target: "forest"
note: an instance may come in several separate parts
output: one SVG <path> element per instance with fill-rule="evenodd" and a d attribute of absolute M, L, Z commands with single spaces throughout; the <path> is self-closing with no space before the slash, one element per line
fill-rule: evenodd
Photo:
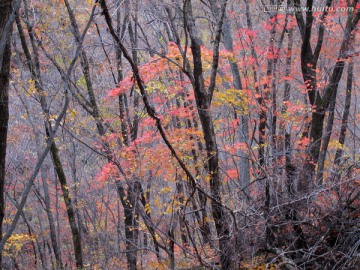
<path fill-rule="evenodd" d="M 191 270 L 214 269 L 357 270 L 360 264 L 360 119 L 359 97 L 360 51 L 359 34 L 360 0 L 29 0 L 0 0 L 0 269 L 110 269 L 164 269 Z"/>

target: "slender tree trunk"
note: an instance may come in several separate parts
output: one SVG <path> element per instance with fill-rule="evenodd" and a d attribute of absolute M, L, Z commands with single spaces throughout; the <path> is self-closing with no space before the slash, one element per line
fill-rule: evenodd
<path fill-rule="evenodd" d="M 248 152 L 240 149 L 240 160 L 239 165 L 240 169 L 239 176 L 240 182 L 240 186 L 243 187 L 247 186 L 250 182 L 250 164 Z M 239 139 L 240 143 L 247 146 L 249 141 L 249 137 L 248 116 L 242 112 L 240 113 L 239 134 Z M 230 22 L 225 14 L 224 21 L 222 30 L 223 36 L 223 43 L 226 50 L 233 52 L 233 41 Z M 232 74 L 234 88 L 240 91 L 243 89 L 238 65 L 235 61 L 229 59 L 229 62 Z M 221 15 L 220 5 L 218 4 L 222 1 L 210 0 L 211 7 L 216 18 L 219 20 Z"/>
<path fill-rule="evenodd" d="M 346 91 L 345 106 L 344 111 L 342 117 L 341 127 L 339 139 L 338 141 L 341 146 L 343 146 L 345 142 L 346 134 L 348 123 L 349 113 L 350 115 L 351 98 L 353 85 L 354 69 L 354 63 L 352 59 L 349 61 L 351 61 L 348 66 L 347 77 Z M 339 147 L 336 152 L 334 162 L 334 177 L 337 178 L 342 155 L 343 155 L 343 148 Z"/>
<path fill-rule="evenodd" d="M 126 254 L 128 265 L 128 270 L 137 270 L 137 258 L 138 240 L 139 230 L 138 232 L 139 220 L 135 216 L 135 211 L 137 202 L 137 198 L 134 192 L 134 187 L 127 187 L 127 198 L 123 202 L 125 221 L 125 226 L 126 248 L 127 252 Z"/>
<path fill-rule="evenodd" d="M 272 24 L 272 27 L 270 31 L 269 50 L 269 54 L 271 53 L 274 55 L 268 59 L 266 73 L 266 82 L 264 85 L 262 101 L 261 117 L 264 117 L 264 112 L 266 115 L 266 103 L 270 98 L 270 94 L 276 90 L 272 88 L 275 83 L 275 69 L 276 61 L 274 51 L 274 46 L 276 30 L 275 31 L 276 20 L 275 16 L 275 20 Z M 266 222 L 265 235 L 265 239 L 266 245 L 272 244 L 273 240 L 270 221 L 271 187 L 272 181 L 271 183 L 272 177 L 266 177 L 265 182 L 264 214 Z M 265 147 L 265 136 L 266 120 L 260 118 L 259 128 L 261 125 L 261 129 L 259 131 L 261 142 L 259 149 L 262 148 L 262 155 L 264 155 Z M 276 129 L 276 117 L 275 119 L 275 123 L 272 122 L 271 111 L 269 110 L 270 119 L 269 122 L 270 125 L 269 130 L 269 145 L 274 146 L 273 139 L 275 135 Z M 275 153 L 269 153 L 270 157 L 268 161 L 270 166 L 275 166 L 276 161 L 273 155 Z M 276 109 L 276 96 L 272 101 Z M 263 164 L 265 166 L 265 156 L 262 156 Z M 270 4 L 275 4 L 272 0 Z"/>
<path fill-rule="evenodd" d="M 122 200 L 124 208 L 125 224 L 126 248 L 128 252 L 127 253 L 128 269 L 133 270 L 137 269 L 137 254 L 139 238 L 139 214 L 135 205 L 138 203 L 138 196 L 133 192 L 139 192 L 133 189 L 142 185 L 137 179 L 133 183 L 128 183 L 133 186 L 128 186 L 127 191 L 128 197 L 131 198 L 130 202 Z M 135 141 L 138 135 L 139 117 L 137 113 L 139 105 L 140 95 L 134 91 L 133 94 L 134 99 L 133 101 L 135 113 L 133 120 L 131 123 L 128 113 L 128 103 L 126 94 L 119 95 L 119 108 L 121 123 L 121 127 L 123 142 L 126 146 L 130 146 L 130 141 Z M 125 1 L 126 13 L 124 18 L 123 27 L 127 24 L 130 38 L 133 59 L 136 64 L 138 63 L 138 58 L 136 49 L 138 42 L 138 36 L 137 32 L 138 26 L 138 1 L 135 2 L 135 11 L 134 26 L 129 18 L 130 10 L 130 0 Z M 118 78 L 119 82 L 123 79 L 122 66 L 121 51 L 118 45 L 116 45 L 118 72 Z M 120 21 L 120 9 L 118 9 L 117 16 L 117 33 L 119 37 L 124 35 L 124 29 L 122 34 L 121 32 Z M 128 126 L 130 126 L 130 130 L 128 130 Z"/>
<path fill-rule="evenodd" d="M 211 242 L 211 232 L 206 207 L 207 203 L 207 199 L 205 195 L 201 192 L 197 192 L 199 198 L 200 206 L 200 211 L 195 211 L 194 214 L 197 221 L 200 227 L 200 232 L 205 245 Z M 179 35 L 177 31 L 176 25 L 174 24 L 173 15 L 169 7 L 165 7 L 169 20 L 170 28 L 168 31 L 169 39 L 177 44 L 178 47 L 181 51 L 181 45 Z M 197 144 L 200 152 L 203 148 L 201 142 L 195 142 L 195 141 L 192 135 L 189 140 L 194 141 L 193 147 L 191 151 L 194 162 L 197 163 L 198 159 L 196 149 Z M 188 128 L 194 128 L 198 131 L 198 124 L 196 119 L 195 114 L 192 115 L 193 120 L 192 122 L 189 118 L 186 123 Z M 197 210 L 198 208 L 195 197 L 191 197 L 191 201 L 193 208 Z M 201 178 L 202 174 L 197 166 L 195 167 L 196 178 Z M 185 101 L 184 104 L 184 108 L 190 106 L 189 109 L 190 110 L 194 109 Z M 189 63 L 185 59 L 185 64 L 187 69 L 191 69 Z M 189 182 L 188 183 L 189 190 L 193 190 L 194 186 Z M 185 81 L 181 72 L 180 77 L 181 82 Z M 208 171 L 208 166 L 205 162 L 204 166 L 206 171 Z M 189 95 L 189 93 L 186 94 Z M 191 237 L 191 235 L 188 236 Z"/>
<path fill-rule="evenodd" d="M 75 255 L 76 263 L 77 268 L 83 268 L 82 253 L 81 244 L 81 240 L 78 228 L 76 224 L 75 213 L 69 191 L 69 187 L 58 152 L 58 148 L 55 142 L 52 142 L 50 149 L 51 155 L 53 159 L 54 167 L 56 171 L 62 190 L 63 196 L 67 211 L 69 222 L 71 229 Z M 32 28 L 28 26 L 28 31 L 30 36 L 30 40 L 32 44 L 34 53 L 34 59 L 31 55 L 26 43 L 25 36 L 19 20 L 17 18 L 17 23 L 20 37 L 23 49 L 26 57 L 29 70 L 31 74 L 31 77 L 35 84 L 35 86 L 39 95 L 40 103 L 44 114 L 46 115 L 49 113 L 49 109 L 47 103 L 45 92 L 42 86 L 42 81 L 40 76 L 40 72 L 38 50 L 37 46 L 36 46 Z M 52 129 L 50 121 L 46 121 L 45 126 L 47 137 L 49 137 L 52 132 Z"/>
<path fill-rule="evenodd" d="M 189 243 L 187 238 L 186 231 L 186 225 L 184 199 L 185 195 L 183 183 L 182 178 L 182 176 L 177 170 L 175 179 L 176 183 L 176 188 L 177 196 L 176 200 L 180 203 L 180 208 L 177 212 L 176 218 L 180 219 L 179 220 L 180 226 L 180 234 L 182 242 L 184 247 L 187 247 Z M 176 116 L 172 119 L 174 119 L 174 126 L 178 129 L 182 128 L 181 127 L 181 120 Z M 176 99 L 176 102 L 177 108 L 181 107 L 180 99 Z M 175 228 L 171 231 L 174 232 Z M 186 252 L 185 255 L 186 257 Z"/>
<path fill-rule="evenodd" d="M 327 120 L 327 123 L 324 136 L 322 140 L 321 151 L 320 149 L 318 164 L 316 180 L 317 180 L 317 183 L 321 185 L 323 183 L 323 179 L 325 166 L 326 155 L 332 132 L 335 114 L 336 97 L 334 97 L 334 98 L 330 103 L 328 110 L 329 112 Z"/>
<path fill-rule="evenodd" d="M 266 136 L 267 109 L 265 102 L 265 98 L 261 92 L 260 94 L 260 88 L 256 85 L 259 85 L 257 75 L 255 64 L 252 65 L 253 76 L 255 87 L 256 92 L 259 96 L 257 100 L 260 107 L 259 117 L 258 132 L 258 153 L 259 169 L 259 173 L 263 174 L 262 169 L 265 164 L 265 155 L 264 148 Z M 248 29 L 252 30 L 253 28 L 250 11 L 250 5 L 248 1 L 249 0 L 245 0 L 245 10 Z M 253 58 L 257 61 L 258 58 L 255 49 L 252 39 L 251 40 L 251 53 Z"/>
<path fill-rule="evenodd" d="M 195 211 L 195 215 L 200 227 L 200 231 L 204 244 L 211 244 L 211 232 L 210 225 L 208 220 L 207 205 L 207 199 L 205 195 L 200 192 L 197 192 L 199 199 L 200 207 L 200 211 Z M 198 155 L 196 149 L 196 143 L 198 146 L 200 152 L 203 148 L 202 143 L 200 142 L 196 142 L 193 136 L 191 135 L 189 140 L 193 141 L 193 147 L 191 151 L 192 156 L 196 165 L 198 162 Z M 186 122 L 189 129 L 193 127 L 194 129 L 198 130 L 199 128 L 198 124 L 195 118 L 195 115 L 193 115 L 193 124 L 190 119 Z M 201 178 L 202 174 L 197 165 L 195 168 L 195 174 L 197 178 Z M 193 208 L 197 210 L 198 209 L 195 197 L 190 200 L 192 200 Z M 204 163 L 205 170 L 208 171 L 208 165 Z M 192 190 L 192 187 L 189 182 L 189 189 Z M 189 105 L 185 103 L 184 106 L 185 108 Z M 200 216 L 199 212 L 202 214 Z"/>
<path fill-rule="evenodd" d="M 123 143 L 126 145 L 130 145 L 129 131 L 129 127 L 128 122 L 131 128 L 131 125 L 129 117 L 127 104 L 128 104 L 126 93 L 122 93 L 119 97 L 119 109 L 121 125 L 121 130 Z M 118 0 L 117 4 L 118 6 L 116 16 L 116 35 L 122 39 L 125 33 L 125 27 L 129 19 L 130 10 L 127 9 L 121 26 L 121 12 L 120 5 L 122 1 Z M 122 54 L 121 50 L 117 44 L 115 44 L 116 54 L 116 62 L 118 74 L 117 75 L 117 83 L 120 83 L 123 79 L 123 71 Z M 126 5 L 128 6 L 128 2 Z"/>
<path fill-rule="evenodd" d="M 50 237 L 53 251 L 55 255 L 56 262 L 55 269 L 61 269 L 63 268 L 61 260 L 61 254 L 57 239 L 56 232 L 55 224 L 51 208 L 49 190 L 47 180 L 47 172 L 45 166 L 41 166 L 41 177 L 43 185 L 44 197 L 45 211 L 48 218 L 50 233 Z M 21 99 L 27 112 L 29 121 L 32 128 L 35 136 L 35 140 L 38 158 L 40 158 L 41 154 L 40 132 L 37 130 L 33 116 L 30 112 L 30 108 L 29 103 L 26 96 L 21 96 Z M 17 19 L 17 25 L 19 22 L 17 17 Z M 20 90 L 18 94 L 20 95 Z"/>
<path fill-rule="evenodd" d="M 177 179 L 176 186 L 178 197 L 177 199 L 180 204 L 180 208 L 178 211 L 178 215 L 180 226 L 180 234 L 182 242 L 184 247 L 188 247 L 189 245 L 188 238 L 187 240 L 186 227 L 185 211 L 184 202 L 184 196 L 185 196 L 183 184 L 181 180 L 183 180 L 179 177 L 180 179 Z M 185 255 L 186 257 L 186 252 Z"/>
<path fill-rule="evenodd" d="M 215 131 L 210 109 L 213 89 L 211 89 L 212 83 L 216 77 L 217 67 L 216 60 L 214 56 L 212 74 L 209 89 L 205 89 L 202 65 L 201 54 L 201 41 L 198 37 L 193 14 L 191 1 L 186 1 L 185 3 L 184 10 L 187 30 L 188 30 L 191 41 L 190 47 L 193 55 L 193 69 L 194 85 L 193 85 L 196 103 L 199 116 L 201 122 L 208 160 L 208 173 L 210 180 L 210 189 L 212 197 L 217 201 L 211 200 L 212 212 L 219 241 L 219 246 L 221 266 L 222 269 L 230 269 L 234 263 L 233 260 L 234 251 L 231 243 L 230 226 L 228 219 L 223 207 L 217 203 L 222 201 L 221 190 L 221 178 L 219 168 L 219 159 Z M 222 25 L 220 25 L 222 18 L 219 22 L 220 32 L 221 34 Z M 220 35 L 216 37 L 220 39 Z M 214 55 L 217 53 L 215 50 Z M 214 42 L 220 42 L 218 40 Z"/>
<path fill-rule="evenodd" d="M 291 134 L 289 129 L 290 127 L 285 121 L 280 122 L 280 131 L 282 134 L 283 139 L 281 147 L 284 153 L 285 157 L 285 163 L 286 183 L 287 191 L 293 193 L 294 191 L 294 182 L 293 184 L 294 176 L 294 172 L 295 168 L 293 166 L 291 162 Z M 287 51 L 288 49 L 285 68 L 285 75 L 286 77 L 290 76 L 291 72 L 292 51 L 293 43 L 293 29 L 289 29 L 288 36 L 288 44 Z M 283 104 L 281 110 L 281 114 L 285 114 L 287 110 L 287 103 L 290 99 L 290 95 L 291 85 L 287 79 L 284 84 L 284 88 Z"/>
<path fill-rule="evenodd" d="M 46 178 L 42 177 L 43 186 L 44 194 L 45 209 L 49 224 L 50 232 L 50 236 L 52 248 L 54 252 L 56 262 L 55 269 L 63 269 L 61 258 L 61 250 L 59 244 L 57 240 L 56 229 L 54 219 L 51 208 L 50 201 L 49 189 Z"/>
<path fill-rule="evenodd" d="M 53 142 L 50 150 L 54 165 L 61 187 L 68 217 L 69 222 L 72 234 L 72 237 L 74 248 L 76 264 L 77 268 L 82 268 L 83 266 L 82 252 L 81 239 L 80 233 L 76 223 L 76 218 L 74 209 L 73 204 L 69 190 L 69 186 L 65 175 L 62 163 L 59 156 L 59 151 L 55 143 Z"/>

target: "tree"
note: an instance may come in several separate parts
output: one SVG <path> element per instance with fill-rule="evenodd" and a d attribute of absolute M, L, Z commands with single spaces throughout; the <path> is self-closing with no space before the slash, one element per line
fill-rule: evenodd
<path fill-rule="evenodd" d="M 322 144 L 325 115 L 328 110 L 333 111 L 336 100 L 338 87 L 344 68 L 344 61 L 347 57 L 347 52 L 354 37 L 353 32 L 359 21 L 360 17 L 359 11 L 349 12 L 340 49 L 336 61 L 335 66 L 331 74 L 330 79 L 324 90 L 324 94 L 322 96 L 317 86 L 317 76 L 316 72 L 318 60 L 322 49 L 324 38 L 324 22 L 328 13 L 326 8 L 323 12 L 316 45 L 312 49 L 311 42 L 312 28 L 314 19 L 312 10 L 313 6 L 313 1 L 309 0 L 306 5 L 307 10 L 305 21 L 300 11 L 295 13 L 302 39 L 301 54 L 301 67 L 304 81 L 306 84 L 310 104 L 315 108 L 312 114 L 311 126 L 309 132 L 310 143 L 304 166 L 302 175 L 300 178 L 299 189 L 302 191 L 308 191 L 311 184 L 311 180 L 315 172 L 315 167 L 318 163 L 320 154 L 322 152 L 316 181 L 322 182 L 323 175 L 324 157 L 327 149 L 327 145 L 326 141 Z M 331 135 L 332 125 L 330 121 L 326 136 Z M 357 4 L 357 0 L 347 6 L 355 8 Z M 331 7 L 332 1 L 330 0 L 326 2 L 326 7 Z M 296 7 L 300 7 L 300 1 L 294 1 Z"/>
<path fill-rule="evenodd" d="M 5 185 L 6 163 L 7 137 L 9 114 L 9 84 L 10 72 L 11 50 L 11 43 L 12 25 L 14 21 L 15 13 L 19 5 L 19 1 L 1 1 L 0 6 L 1 6 L 0 15 L 0 91 L 0 238 L 2 237 L 3 231 L 3 222 L 5 215 Z M 0 254 L 0 267 L 1 269 L 2 258 L 2 254 Z"/>

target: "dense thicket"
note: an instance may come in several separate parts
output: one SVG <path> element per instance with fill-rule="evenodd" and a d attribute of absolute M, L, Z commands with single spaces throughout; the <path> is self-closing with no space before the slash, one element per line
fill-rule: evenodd
<path fill-rule="evenodd" d="M 308 0 L 269 1 L 236 0 L 172 1 L 148 0 L 49 0 L 15 1 L 1 0 L 0 5 L 0 204 L 1 264 L 3 269 L 317 269 L 355 269 L 359 263 L 360 236 L 359 227 L 359 121 L 358 94 L 359 54 L 358 31 L 360 8 L 358 1 Z"/>

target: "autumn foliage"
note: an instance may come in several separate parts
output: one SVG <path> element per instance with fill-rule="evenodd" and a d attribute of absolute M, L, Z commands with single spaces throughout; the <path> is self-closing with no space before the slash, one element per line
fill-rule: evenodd
<path fill-rule="evenodd" d="M 359 196 L 360 192 L 358 83 L 359 57 L 358 33 L 360 10 L 359 1 L 308 1 L 266 2 L 247 0 L 166 1 L 148 0 L 47 1 L 23 0 L 15 14 L 10 42 L 13 50 L 8 56 L 10 110 L 6 144 L 1 144 L 4 153 L 0 168 L 6 168 L 3 183 L 5 204 L 1 243 L 2 269 L 355 269 L 359 262 Z"/>

